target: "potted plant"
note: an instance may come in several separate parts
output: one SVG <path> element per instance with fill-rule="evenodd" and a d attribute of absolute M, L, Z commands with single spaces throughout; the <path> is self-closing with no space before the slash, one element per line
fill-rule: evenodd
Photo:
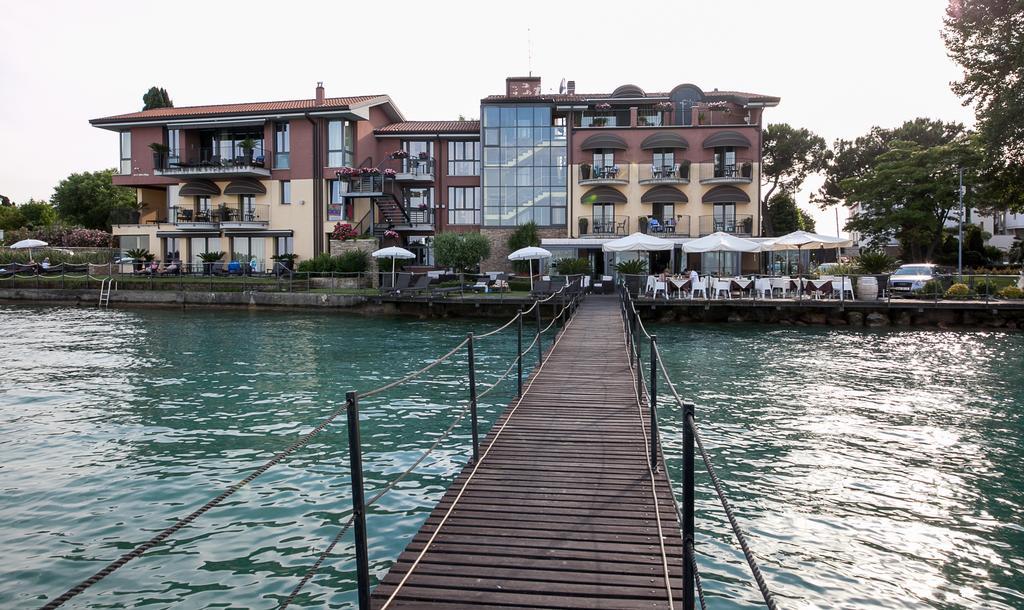
<path fill-rule="evenodd" d="M 742 164 L 741 169 L 741 174 L 743 178 L 752 178 L 752 163 L 749 161 L 747 161 Z"/>
<path fill-rule="evenodd" d="M 203 264 L 203 275 L 213 275 L 215 264 L 221 260 L 225 254 L 223 251 L 213 251 L 209 252 L 201 253 L 198 255 Z"/>
<path fill-rule="evenodd" d="M 742 233 L 748 235 L 752 235 L 753 217 L 745 217 L 740 223 Z"/>
<path fill-rule="evenodd" d="M 691 168 L 691 161 L 685 159 L 680 161 L 679 168 L 679 177 L 685 180 L 689 180 Z"/>
<path fill-rule="evenodd" d="M 580 217 L 578 220 L 579 233 L 581 236 L 587 234 L 588 228 L 588 219 L 585 217 Z"/>
<path fill-rule="evenodd" d="M 628 291 L 638 295 L 646 280 L 645 276 L 647 273 L 647 261 L 641 258 L 637 258 L 620 262 L 615 265 L 615 269 L 618 274 L 622 275 Z"/>
<path fill-rule="evenodd" d="M 598 127 L 602 127 L 606 125 L 608 121 L 607 117 L 594 117 L 592 123 L 593 126 Z"/>
<path fill-rule="evenodd" d="M 295 261 L 298 257 L 298 255 L 293 253 L 285 253 L 271 256 L 271 259 L 279 263 L 283 268 L 294 271 Z"/>
<path fill-rule="evenodd" d="M 157 142 L 149 143 L 149 148 L 153 151 L 154 169 L 161 170 L 166 168 L 167 155 L 170 151 L 170 147 L 165 144 Z"/>
<path fill-rule="evenodd" d="M 136 271 L 140 271 L 143 267 L 144 261 L 152 260 L 153 256 L 147 249 L 139 248 L 125 250 L 125 256 L 132 260 L 133 269 Z"/>
<path fill-rule="evenodd" d="M 591 175 L 592 166 L 587 163 L 583 163 L 579 165 L 580 177 L 581 180 L 586 180 L 590 179 Z"/>
<path fill-rule="evenodd" d="M 243 156 L 247 165 L 251 165 L 253 161 L 253 152 L 256 144 L 254 139 L 250 137 L 247 137 L 238 144 L 243 153 Z"/>
<path fill-rule="evenodd" d="M 701 111 L 699 112 L 698 113 L 698 123 L 702 126 L 705 122 L 705 112 Z"/>
<path fill-rule="evenodd" d="M 638 219 L 638 228 L 639 232 L 646 234 L 648 230 L 649 221 L 647 216 L 640 216 Z"/>

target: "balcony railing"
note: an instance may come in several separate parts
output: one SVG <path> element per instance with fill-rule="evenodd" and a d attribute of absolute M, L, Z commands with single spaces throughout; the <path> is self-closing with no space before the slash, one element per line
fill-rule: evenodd
<path fill-rule="evenodd" d="M 596 236 L 619 235 L 629 235 L 629 217 L 592 217 L 590 224 L 590 233 Z"/>
<path fill-rule="evenodd" d="M 411 157 L 402 160 L 401 167 L 398 171 L 397 178 L 400 180 L 433 180 L 435 171 L 435 158 L 429 158 Z"/>
<path fill-rule="evenodd" d="M 629 184 L 630 163 L 624 161 L 623 163 L 600 165 L 581 164 L 579 170 L 579 184 Z"/>
<path fill-rule="evenodd" d="M 744 158 L 738 158 L 732 163 L 716 163 L 712 160 L 708 160 L 700 164 L 700 182 L 704 184 L 733 184 L 748 183 L 752 182 L 753 164 L 752 159 Z"/>
<path fill-rule="evenodd" d="M 668 164 L 663 165 L 641 164 L 638 169 L 638 178 L 640 184 L 684 184 L 689 183 L 691 169 L 691 165 L 687 160 L 682 163 Z"/>
<path fill-rule="evenodd" d="M 738 107 L 724 106 L 726 107 L 698 105 L 684 110 L 674 103 L 669 107 L 663 107 L 657 104 L 637 107 L 636 127 L 682 126 L 710 126 L 743 125 L 749 124 L 748 112 Z M 573 123 L 575 127 L 616 127 L 621 128 L 630 126 L 630 109 L 614 108 L 609 110 L 589 110 L 573 113 Z"/>
<path fill-rule="evenodd" d="M 383 194 L 385 190 L 385 185 L 395 178 L 384 174 L 364 174 L 347 178 L 349 185 L 349 190 L 341 195 L 344 196 L 370 196 Z"/>
<path fill-rule="evenodd" d="M 598 110 L 585 111 L 575 115 L 576 123 L 576 127 L 630 127 L 630 112 L 628 108 L 626 109 Z"/>
<path fill-rule="evenodd" d="M 647 229 L 645 232 L 649 234 L 655 234 L 660 233 L 666 236 L 690 237 L 690 216 L 684 215 L 679 215 L 668 217 L 659 217 L 656 213 L 653 218 L 657 220 L 657 223 L 651 223 L 650 216 L 640 217 L 644 220 L 638 219 L 638 226 L 642 227 L 645 219 L 647 223 Z"/>
<path fill-rule="evenodd" d="M 753 235 L 753 215 L 738 215 L 725 217 L 710 215 L 706 215 L 699 218 L 699 223 L 700 235 L 703 236 L 718 232 L 723 232 L 738 235 L 744 235 L 748 236 Z"/>
<path fill-rule="evenodd" d="M 407 201 L 405 205 L 408 214 L 410 225 L 429 225 L 433 226 L 434 222 L 434 208 L 422 208 L 414 207 L 410 208 Z"/>
<path fill-rule="evenodd" d="M 269 205 L 259 204 L 244 206 L 235 204 L 218 206 L 207 209 L 203 209 L 192 206 L 173 206 L 169 208 L 169 222 L 178 225 L 209 225 L 213 226 L 222 223 L 264 223 L 269 222 Z"/>
<path fill-rule="evenodd" d="M 258 145 L 251 150 L 244 150 L 239 147 L 215 147 L 193 148 L 186 151 L 174 153 L 154 153 L 154 166 L 158 174 L 169 175 L 219 174 L 234 173 L 254 173 L 268 176 L 271 159 L 263 147 Z"/>

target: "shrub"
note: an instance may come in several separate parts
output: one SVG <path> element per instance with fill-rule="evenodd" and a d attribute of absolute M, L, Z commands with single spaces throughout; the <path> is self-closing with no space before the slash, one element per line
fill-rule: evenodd
<path fill-rule="evenodd" d="M 486 237 L 478 233 L 464 233 L 444 232 L 436 235 L 433 242 L 434 246 L 435 259 L 438 265 L 451 268 L 458 273 L 463 273 L 479 265 L 481 261 L 490 255 L 490 243 Z"/>
<path fill-rule="evenodd" d="M 854 265 L 859 273 L 875 275 L 885 273 L 893 269 L 896 264 L 896 260 L 881 250 L 864 250 L 854 261 Z"/>
<path fill-rule="evenodd" d="M 537 226 L 534 222 L 530 221 L 519 226 L 507 239 L 506 243 L 509 248 L 513 252 L 522 248 L 532 246 L 540 246 L 540 239 L 537 230 Z M 513 268 L 518 272 L 525 272 L 529 270 L 531 261 L 513 261 Z"/>
<path fill-rule="evenodd" d="M 995 281 L 985 280 L 977 280 L 974 285 L 974 290 L 976 294 L 984 296 L 990 296 L 995 294 L 998 290 L 998 286 Z"/>
<path fill-rule="evenodd" d="M 957 299 L 965 298 L 970 294 L 970 290 L 966 284 L 960 283 L 954 283 L 944 294 L 944 298 Z"/>
<path fill-rule="evenodd" d="M 360 250 L 350 250 L 332 259 L 334 264 L 333 271 L 341 273 L 361 273 L 367 271 L 370 266 L 370 258 L 367 252 Z"/>
<path fill-rule="evenodd" d="M 1008 286 L 1000 290 L 998 294 L 1001 297 L 1007 299 L 1019 299 L 1024 298 L 1024 293 L 1021 289 L 1016 286 Z"/>
<path fill-rule="evenodd" d="M 930 296 L 940 295 L 944 293 L 942 283 L 942 281 L 933 279 L 926 282 L 922 288 L 917 291 L 917 295 Z"/>
<path fill-rule="evenodd" d="M 647 273 L 647 261 L 643 259 L 633 259 L 617 263 L 615 266 L 616 271 L 621 274 L 643 274 Z"/>
<path fill-rule="evenodd" d="M 333 265 L 330 254 L 322 253 L 311 258 L 301 261 L 298 267 L 298 271 L 304 273 L 318 273 L 331 272 Z"/>
<path fill-rule="evenodd" d="M 509 290 L 519 292 L 528 292 L 530 289 L 530 281 L 527 279 L 513 279 L 508 281 L 509 285 Z"/>
<path fill-rule="evenodd" d="M 585 258 L 565 258 L 554 261 L 553 265 L 560 275 L 590 275 L 592 271 L 589 259 Z"/>

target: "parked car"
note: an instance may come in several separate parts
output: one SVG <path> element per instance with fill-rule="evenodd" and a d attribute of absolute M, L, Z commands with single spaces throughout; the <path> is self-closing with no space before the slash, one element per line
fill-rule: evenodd
<path fill-rule="evenodd" d="M 945 270 L 937 264 L 920 263 L 902 265 L 893 272 L 888 281 L 888 288 L 894 294 L 907 294 L 922 290 L 930 280 L 941 280 Z"/>

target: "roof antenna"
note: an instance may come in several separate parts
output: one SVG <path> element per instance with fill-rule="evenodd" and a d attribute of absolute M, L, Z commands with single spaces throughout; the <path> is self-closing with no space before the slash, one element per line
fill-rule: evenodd
<path fill-rule="evenodd" d="M 529 27 L 528 30 L 528 76 L 532 77 L 532 35 L 531 30 Z"/>

